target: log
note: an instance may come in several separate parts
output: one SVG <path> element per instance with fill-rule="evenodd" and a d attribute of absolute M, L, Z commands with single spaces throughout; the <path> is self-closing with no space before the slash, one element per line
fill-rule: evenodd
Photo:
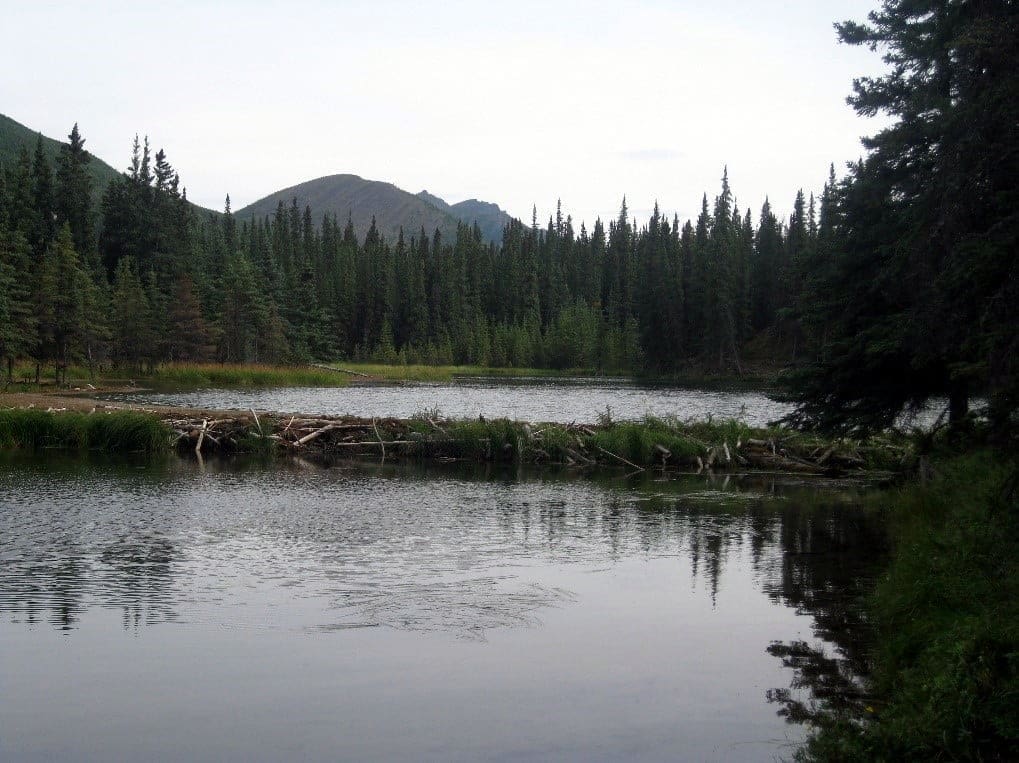
<path fill-rule="evenodd" d="M 293 447 L 300 447 L 312 441 L 333 428 L 333 425 L 328 424 L 297 440 L 290 444 Z"/>
<path fill-rule="evenodd" d="M 363 378 L 370 379 L 377 378 L 367 374 L 360 372 L 328 366 L 323 364 L 309 363 L 309 366 L 331 371 L 344 374 L 356 376 Z"/>

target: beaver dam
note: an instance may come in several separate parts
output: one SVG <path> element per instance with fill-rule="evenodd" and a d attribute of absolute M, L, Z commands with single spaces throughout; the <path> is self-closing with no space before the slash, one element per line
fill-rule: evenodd
<path fill-rule="evenodd" d="M 906 436 L 892 434 L 868 439 L 831 439 L 779 428 L 753 428 L 739 421 L 689 422 L 652 417 L 636 422 L 604 422 L 597 424 L 533 424 L 500 419 L 444 419 L 426 415 L 407 419 L 258 414 L 254 412 L 104 410 L 96 407 L 90 411 L 8 409 L 0 411 L 0 447 L 87 449 L 114 452 L 173 450 L 183 454 L 276 453 L 362 459 L 451 460 L 558 465 L 581 469 L 609 466 L 638 470 L 669 468 L 688 470 L 758 470 L 830 476 L 902 472 L 915 465 L 914 449 Z"/>

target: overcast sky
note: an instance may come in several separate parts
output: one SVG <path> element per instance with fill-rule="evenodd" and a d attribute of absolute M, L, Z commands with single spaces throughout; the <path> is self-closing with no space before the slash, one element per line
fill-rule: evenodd
<path fill-rule="evenodd" d="M 125 168 L 136 131 L 165 149 L 194 202 L 220 209 L 228 192 L 236 209 L 283 187 L 328 174 L 349 173 L 393 183 L 411 192 L 427 189 L 453 203 L 470 197 L 489 200 L 529 222 L 533 203 L 545 220 L 559 197 L 576 221 L 615 217 L 624 193 L 635 216 L 645 219 L 656 199 L 667 214 L 695 217 L 704 191 L 713 198 L 726 163 L 737 202 L 757 213 L 766 194 L 787 215 L 796 189 L 819 190 L 833 161 L 838 169 L 862 154 L 859 137 L 877 129 L 844 103 L 854 76 L 881 71 L 877 54 L 837 44 L 832 21 L 864 18 L 877 0 L 757 2 L 658 0 L 599 2 L 410 2 L 382 0 L 371 2 L 23 2 L 0 0 L 5 34 L 0 51 L 0 112 L 52 137 L 65 137 L 76 120 L 92 152 L 117 168 Z"/>

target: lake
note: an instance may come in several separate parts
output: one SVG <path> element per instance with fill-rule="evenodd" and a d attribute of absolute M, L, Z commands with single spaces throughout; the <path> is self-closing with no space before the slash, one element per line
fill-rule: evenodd
<path fill-rule="evenodd" d="M 254 409 L 258 411 L 407 418 L 429 411 L 448 418 L 506 418 L 523 421 L 595 423 L 606 414 L 614 420 L 634 420 L 650 415 L 699 420 L 741 418 L 753 426 L 763 426 L 791 411 L 791 406 L 754 391 L 712 390 L 646 385 L 620 378 L 504 378 L 468 377 L 445 383 L 410 383 L 398 385 L 358 385 L 336 388 L 316 388 L 298 387 L 242 389 L 206 389 L 171 391 L 144 391 L 103 395 L 104 399 L 122 402 L 151 403 L 188 407 L 222 409 Z"/>
<path fill-rule="evenodd" d="M 812 701 L 799 675 L 768 651 L 775 644 L 805 641 L 849 668 L 860 663 L 860 617 L 854 602 L 883 561 L 884 527 L 859 507 L 860 486 L 703 476 L 578 479 L 550 472 L 492 471 L 483 467 L 431 467 L 185 460 L 128 461 L 0 454 L 0 760 L 393 760 L 770 760 L 790 757 L 805 731 L 782 718 L 776 696 Z"/>

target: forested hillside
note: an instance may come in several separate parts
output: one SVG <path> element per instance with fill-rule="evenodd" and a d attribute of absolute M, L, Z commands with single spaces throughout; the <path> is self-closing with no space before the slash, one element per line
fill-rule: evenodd
<path fill-rule="evenodd" d="M 9 169 L 17 165 L 24 150 L 31 153 L 40 137 L 38 133 L 0 113 L 0 168 Z M 88 165 L 88 172 L 94 190 L 100 197 L 109 183 L 121 175 L 118 171 L 98 158 L 92 157 Z M 59 157 L 62 143 L 42 135 L 42 143 L 44 154 L 51 163 L 55 163 Z"/>
<path fill-rule="evenodd" d="M 25 357 L 60 369 L 76 358 L 137 366 L 165 360 L 282 361 L 341 358 L 668 373 L 695 367 L 739 374 L 745 342 L 764 331 L 783 338 L 791 353 L 801 353 L 811 339 L 791 314 L 813 264 L 831 246 L 835 175 L 817 203 L 798 194 L 790 220 L 779 220 L 766 202 L 758 215 L 736 208 L 726 175 L 712 201 L 705 195 L 697 220 L 682 222 L 656 211 L 648 222 L 631 220 L 624 201 L 616 220 L 577 228 L 561 211 L 545 223 L 507 223 L 500 244 L 486 243 L 478 227 L 458 224 L 451 235 L 425 226 L 388 235 L 372 222 L 361 237 L 351 219 L 278 200 L 272 213 L 240 219 L 227 208 L 223 215 L 200 215 L 186 202 L 180 180 L 161 150 L 152 157 L 147 144 L 135 144 L 128 173 L 110 184 L 97 208 L 92 205 L 90 160 L 76 131 L 53 164 L 43 150 L 7 171 L 3 189 L 0 351 L 10 361 Z"/>

